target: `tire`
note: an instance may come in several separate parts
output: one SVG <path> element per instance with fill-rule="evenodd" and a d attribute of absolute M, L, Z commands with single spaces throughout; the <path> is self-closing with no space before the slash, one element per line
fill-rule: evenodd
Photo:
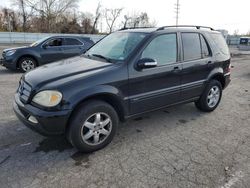
<path fill-rule="evenodd" d="M 196 107 L 200 110 L 206 112 L 210 112 L 216 109 L 220 102 L 222 95 L 222 86 L 220 82 L 216 80 L 211 80 L 207 85 L 204 91 L 198 101 L 195 102 Z"/>
<path fill-rule="evenodd" d="M 70 121 L 69 126 L 66 133 L 67 138 L 72 145 L 80 151 L 87 153 L 96 151 L 103 148 L 111 142 L 116 132 L 119 121 L 118 116 L 116 112 L 112 106 L 105 102 L 96 100 L 92 100 L 81 104 L 77 111 L 73 115 Z"/>
<path fill-rule="evenodd" d="M 37 64 L 36 60 L 34 58 L 30 57 L 23 57 L 19 60 L 18 64 L 19 62 L 19 67 L 22 72 L 26 72 L 31 70 L 35 68 L 36 68 Z"/>

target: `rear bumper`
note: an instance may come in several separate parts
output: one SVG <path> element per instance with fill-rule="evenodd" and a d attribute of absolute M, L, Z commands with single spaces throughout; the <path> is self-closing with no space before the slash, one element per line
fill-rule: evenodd
<path fill-rule="evenodd" d="M 66 127 L 71 111 L 72 110 L 52 111 L 45 111 L 37 108 L 29 104 L 23 104 L 19 99 L 19 97 L 17 93 L 15 96 L 15 100 L 13 106 L 14 111 L 19 120 L 25 125 L 31 129 L 45 136 L 49 136 L 58 135 L 64 134 Z M 38 123 L 33 123 L 27 119 L 32 115 L 37 119 Z"/>
<path fill-rule="evenodd" d="M 225 75 L 224 73 L 225 83 L 224 88 L 222 89 L 224 89 L 228 86 L 231 81 L 230 73 L 226 73 Z"/>

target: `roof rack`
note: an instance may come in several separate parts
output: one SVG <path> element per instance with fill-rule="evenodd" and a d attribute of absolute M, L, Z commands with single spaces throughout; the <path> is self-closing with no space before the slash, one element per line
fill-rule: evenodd
<path fill-rule="evenodd" d="M 118 30 L 119 31 L 131 29 L 142 29 L 153 28 L 155 27 L 124 27 Z"/>
<path fill-rule="evenodd" d="M 158 28 L 157 31 L 162 30 L 164 30 L 166 28 L 172 28 L 177 27 L 175 28 L 182 27 L 192 27 L 198 29 L 204 28 L 212 30 L 215 30 L 213 28 L 205 26 L 201 26 L 189 25 L 173 25 L 169 26 L 163 26 Z"/>

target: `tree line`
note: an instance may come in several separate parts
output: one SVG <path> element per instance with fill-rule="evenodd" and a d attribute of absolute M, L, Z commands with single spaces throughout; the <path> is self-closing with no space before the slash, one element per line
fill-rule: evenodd
<path fill-rule="evenodd" d="M 123 12 L 127 11 L 123 8 L 105 8 L 99 2 L 97 5 L 94 13 L 77 11 L 79 0 L 11 0 L 12 4 L 11 8 L 4 7 L 0 8 L 0 31 L 23 32 L 59 33 L 84 33 L 89 34 L 110 33 L 119 28 L 136 27 L 151 27 L 156 26 L 156 22 L 151 20 L 146 12 Z"/>

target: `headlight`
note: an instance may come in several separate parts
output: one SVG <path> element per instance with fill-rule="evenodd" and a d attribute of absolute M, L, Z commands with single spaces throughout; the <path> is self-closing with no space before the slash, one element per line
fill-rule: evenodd
<path fill-rule="evenodd" d="M 16 51 L 17 50 L 10 50 L 6 52 L 6 56 L 10 56 L 14 54 Z"/>
<path fill-rule="evenodd" d="M 44 90 L 46 91 L 42 91 L 38 93 L 34 96 L 32 100 L 33 102 L 38 104 L 42 106 L 48 107 L 52 107 L 57 105 L 61 102 L 62 98 L 62 94 L 60 92 L 52 90 Z"/>

